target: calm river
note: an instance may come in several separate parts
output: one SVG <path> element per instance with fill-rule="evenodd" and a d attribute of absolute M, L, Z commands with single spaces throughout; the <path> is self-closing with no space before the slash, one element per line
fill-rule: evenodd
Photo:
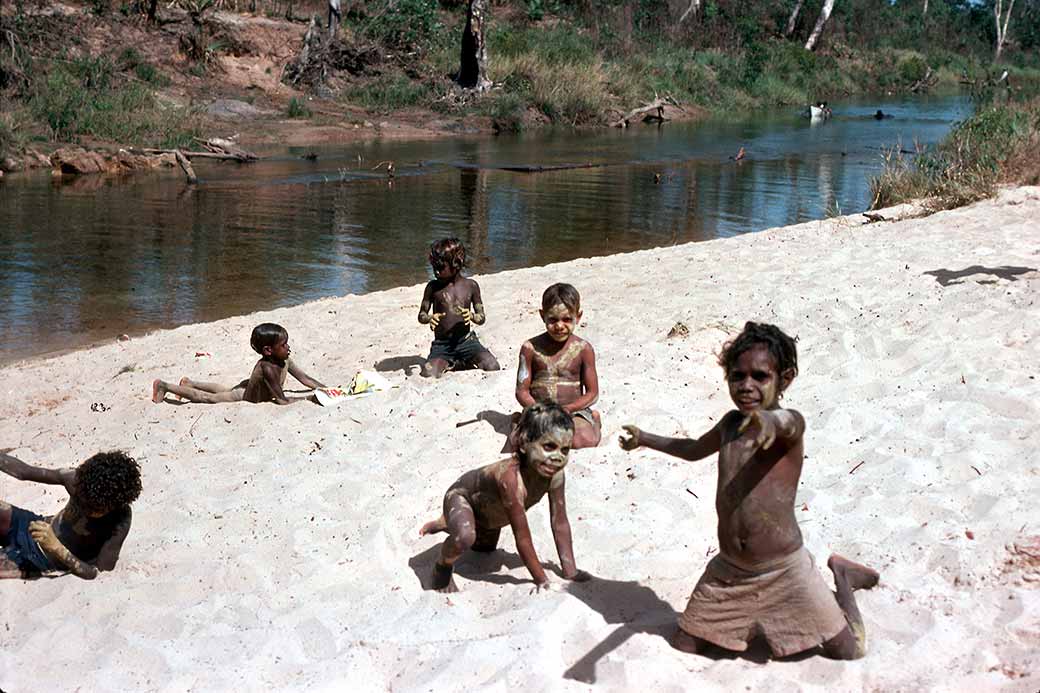
<path fill-rule="evenodd" d="M 415 142 L 371 142 L 347 146 L 266 151 L 267 159 L 248 165 L 197 162 L 200 185 L 188 189 L 178 169 L 117 180 L 87 177 L 57 184 L 46 174 L 6 177 L 0 186 L 0 364 L 131 334 L 299 303 L 325 296 L 367 292 L 424 281 L 428 276 L 426 253 L 432 240 L 450 235 L 462 238 L 471 252 L 471 272 L 482 273 L 684 242 L 710 239 L 867 209 L 870 203 L 869 177 L 881 170 L 883 147 L 934 143 L 972 110 L 967 98 L 951 96 L 835 103 L 833 120 L 813 126 L 793 109 L 736 120 L 634 127 L 627 131 L 567 132 Z M 527 173 L 502 170 L 505 165 L 590 164 L 597 167 Z M 392 184 L 373 166 L 393 159 L 398 173 Z M 871 115 L 880 107 L 895 117 L 877 122 Z M 738 163 L 729 160 L 743 146 L 747 157 Z M 299 157 L 310 150 L 320 154 L 315 162 Z"/>

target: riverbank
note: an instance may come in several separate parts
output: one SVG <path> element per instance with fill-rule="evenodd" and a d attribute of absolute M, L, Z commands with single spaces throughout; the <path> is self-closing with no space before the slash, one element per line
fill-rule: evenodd
<path fill-rule="evenodd" d="M 1039 327 L 1040 188 L 1018 188 L 972 206 L 925 217 L 869 224 L 858 214 L 733 238 L 480 276 L 489 322 L 481 337 L 508 369 L 497 373 L 462 372 L 431 382 L 414 374 L 430 336 L 415 320 L 418 285 L 169 330 L 55 358 L 3 368 L 0 438 L 18 457 L 49 466 L 71 464 L 102 448 L 125 447 L 141 461 L 145 487 L 119 567 L 91 584 L 73 579 L 0 582 L 0 602 L 5 603 L 0 688 L 118 688 L 126 690 L 261 688 L 326 690 L 348 681 L 365 690 L 457 690 L 498 685 L 539 690 L 632 689 L 681 690 L 694 681 L 707 690 L 904 689 L 921 687 L 1035 689 L 1040 683 L 1038 565 L 1028 546 L 1040 533 L 1034 502 L 1040 487 L 1036 362 Z M 871 650 L 862 662 L 841 663 L 815 658 L 763 665 L 755 658 L 692 658 L 672 651 L 663 638 L 710 555 L 717 550 L 713 463 L 687 464 L 649 452 L 623 453 L 614 443 L 623 422 L 668 434 L 696 435 L 729 406 L 713 353 L 747 318 L 775 322 L 799 337 L 801 371 L 784 402 L 807 416 L 807 457 L 797 512 L 806 542 L 821 567 L 832 550 L 876 566 L 883 576 L 877 589 L 859 593 Z M 419 524 L 437 514 L 444 489 L 465 469 L 496 459 L 513 399 L 514 365 L 520 342 L 538 332 L 537 301 L 543 287 L 556 280 L 571 281 L 583 292 L 585 319 L 580 331 L 597 349 L 605 430 L 603 447 L 573 453 L 567 488 L 578 563 L 598 578 L 583 584 L 534 595 L 507 531 L 496 555 L 466 558 L 459 568 L 461 593 L 449 597 L 421 590 L 438 542 L 416 537 Z M 346 383 L 357 368 L 380 369 L 394 388 L 341 406 L 155 405 L 148 400 L 151 379 L 192 377 L 233 383 L 249 368 L 248 330 L 263 319 L 286 325 L 298 364 L 327 383 Z M 57 510 L 64 494 L 7 479 L 2 486 L 4 500 L 45 513 Z M 556 566 L 545 507 L 530 510 L 535 545 L 543 562 Z M 912 210 L 881 210 L 888 220 Z M 678 322 L 689 334 L 667 337 Z"/>

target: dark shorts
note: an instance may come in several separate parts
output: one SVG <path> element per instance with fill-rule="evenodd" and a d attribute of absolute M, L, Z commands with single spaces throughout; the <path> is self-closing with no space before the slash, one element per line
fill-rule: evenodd
<path fill-rule="evenodd" d="M 475 366 L 478 358 L 485 353 L 490 353 L 480 342 L 475 332 L 470 331 L 460 338 L 434 339 L 431 345 L 431 349 L 427 360 L 441 359 L 447 361 L 452 368 Z"/>
<path fill-rule="evenodd" d="M 29 524 L 37 520 L 45 520 L 45 518 L 33 512 L 12 506 L 11 524 L 7 537 L 2 538 L 2 546 L 0 550 L 22 570 L 29 573 L 40 573 L 56 569 L 49 559 L 29 533 Z"/>

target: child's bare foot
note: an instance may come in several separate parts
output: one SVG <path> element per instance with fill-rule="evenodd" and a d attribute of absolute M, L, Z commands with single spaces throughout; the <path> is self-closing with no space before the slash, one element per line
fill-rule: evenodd
<path fill-rule="evenodd" d="M 180 381 L 179 380 L 179 385 L 183 387 L 189 387 L 191 386 L 191 382 L 189 378 L 187 377 L 182 377 Z"/>
<path fill-rule="evenodd" d="M 453 567 L 441 564 L 438 560 L 434 565 L 432 577 L 431 589 L 444 593 L 454 593 L 459 591 L 453 579 Z"/>
<path fill-rule="evenodd" d="M 870 589 L 877 585 L 879 580 L 879 573 L 873 569 L 849 560 L 837 554 L 832 554 L 828 561 L 828 566 L 837 577 L 843 577 L 853 590 Z"/>
<path fill-rule="evenodd" d="M 673 648 L 686 653 L 693 654 L 699 653 L 704 647 L 703 642 L 698 638 L 687 633 L 680 628 L 676 632 L 670 642 Z"/>
<path fill-rule="evenodd" d="M 164 383 L 161 380 L 157 379 L 153 381 L 153 386 L 152 401 L 155 403 L 161 403 L 165 399 L 166 391 Z"/>
<path fill-rule="evenodd" d="M 446 524 L 443 517 L 441 517 L 436 520 L 430 521 L 426 523 L 421 527 L 419 535 L 420 537 L 429 534 L 437 533 L 445 531 L 446 527 Z"/>

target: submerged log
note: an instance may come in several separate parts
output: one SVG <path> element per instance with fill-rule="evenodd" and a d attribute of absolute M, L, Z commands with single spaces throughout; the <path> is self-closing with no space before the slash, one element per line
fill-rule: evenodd
<path fill-rule="evenodd" d="M 190 162 L 180 150 L 175 150 L 174 152 L 177 162 L 186 175 L 188 184 L 193 185 L 197 183 L 197 177 Z"/>

